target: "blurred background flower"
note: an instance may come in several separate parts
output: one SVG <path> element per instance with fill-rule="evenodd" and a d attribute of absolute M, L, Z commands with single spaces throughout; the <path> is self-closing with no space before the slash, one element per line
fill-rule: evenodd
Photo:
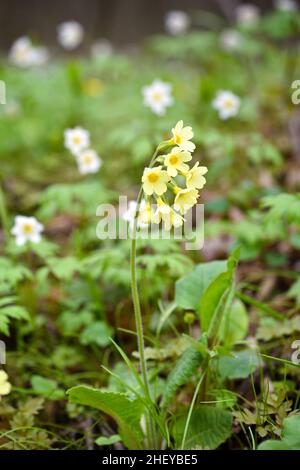
<path fill-rule="evenodd" d="M 80 45 L 82 41 L 84 36 L 84 32 L 83 28 L 79 22 L 75 21 L 69 21 L 61 24 L 57 27 L 58 35 L 58 41 L 61 45 L 61 46 L 67 50 L 72 50 L 76 48 Z"/>

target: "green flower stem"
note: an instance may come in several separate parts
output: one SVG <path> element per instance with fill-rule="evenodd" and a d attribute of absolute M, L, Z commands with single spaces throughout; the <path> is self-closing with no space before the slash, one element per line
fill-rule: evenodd
<path fill-rule="evenodd" d="M 138 289 L 136 273 L 136 238 L 134 232 L 131 244 L 131 284 L 133 304 L 134 305 L 135 321 L 137 336 L 138 349 L 139 353 L 140 368 L 145 389 L 147 401 L 151 401 L 150 389 L 147 370 L 144 341 L 142 319 L 140 303 Z M 149 415 L 149 422 L 152 445 L 154 447 L 155 434 L 154 427 L 153 418 Z M 138 207 L 141 201 L 142 191 L 140 191 L 138 201 Z"/>
<path fill-rule="evenodd" d="M 145 352 L 142 317 L 140 303 L 137 280 L 136 254 L 137 248 L 137 239 L 136 241 L 138 215 L 143 193 L 143 189 L 141 185 L 137 199 L 137 204 L 132 232 L 131 253 L 131 258 L 130 262 L 131 268 L 131 282 L 132 296 L 134 308 L 137 337 L 138 348 L 140 364 L 140 368 L 145 389 L 146 397 L 149 402 L 152 402 L 148 377 Z M 162 145 L 158 146 L 152 157 L 149 166 L 149 168 L 153 167 L 158 155 L 171 145 L 169 142 Z M 149 422 L 152 445 L 155 449 L 156 443 L 155 429 L 153 417 L 149 415 Z"/>
<path fill-rule="evenodd" d="M 151 397 L 147 369 L 145 354 L 142 317 L 140 303 L 137 280 L 136 254 L 137 248 L 137 242 L 136 238 L 137 232 L 137 222 L 139 210 L 143 194 L 143 190 L 141 185 L 137 199 L 137 205 L 135 214 L 132 234 L 131 251 L 131 258 L 130 262 L 131 268 L 131 282 L 132 296 L 134 308 L 137 337 L 138 348 L 140 364 L 140 368 L 145 389 L 147 400 L 151 402 Z M 152 445 L 152 447 L 155 447 L 155 428 L 152 416 L 149 416 L 149 422 Z M 149 166 L 152 166 L 155 160 L 157 154 L 157 150 L 153 156 Z"/>
<path fill-rule="evenodd" d="M 6 240 L 8 240 L 9 236 L 9 225 L 7 212 L 6 208 L 5 199 L 1 184 L 0 185 L 0 217 L 2 225 Z"/>
<path fill-rule="evenodd" d="M 134 226 L 133 230 L 131 246 L 131 282 L 133 302 L 135 314 L 136 327 L 137 333 L 138 346 L 140 361 L 140 366 L 143 379 L 146 390 L 150 397 L 145 357 L 144 352 L 144 348 L 143 331 L 141 311 L 140 304 L 137 281 L 136 272 L 137 271 L 136 266 L 136 227 L 137 219 L 135 218 Z M 142 197 L 142 189 L 141 189 L 138 196 L 137 203 L 137 211 L 140 205 Z"/>

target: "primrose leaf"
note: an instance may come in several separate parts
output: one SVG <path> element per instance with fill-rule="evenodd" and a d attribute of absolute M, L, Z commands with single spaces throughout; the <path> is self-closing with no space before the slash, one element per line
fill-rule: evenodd
<path fill-rule="evenodd" d="M 215 407 L 204 405 L 194 411 L 191 418 L 185 442 L 185 449 L 215 449 L 230 437 L 232 429 L 232 416 L 230 412 L 218 407 Z M 174 427 L 173 431 L 177 446 L 180 446 L 182 439 L 187 416 L 185 415 L 178 419 Z"/>
<path fill-rule="evenodd" d="M 68 390 L 69 400 L 72 403 L 89 406 L 98 409 L 112 417 L 117 422 L 119 430 L 119 433 L 125 445 L 130 449 L 140 449 L 142 445 L 143 436 L 140 425 L 140 420 L 144 410 L 143 404 L 138 399 L 129 399 L 125 394 L 113 392 L 104 391 L 86 386 L 77 386 Z"/>
<path fill-rule="evenodd" d="M 211 262 L 197 265 L 193 271 L 176 282 L 175 291 L 175 301 L 179 308 L 198 310 L 199 302 L 203 294 L 212 280 L 222 272 L 226 271 L 226 261 L 213 261 Z"/>
<path fill-rule="evenodd" d="M 185 384 L 196 371 L 202 362 L 205 354 L 203 354 L 193 346 L 185 350 L 182 355 L 177 361 L 166 382 L 165 389 L 161 403 L 161 407 L 165 409 L 169 404 L 176 392 L 179 387 Z"/>

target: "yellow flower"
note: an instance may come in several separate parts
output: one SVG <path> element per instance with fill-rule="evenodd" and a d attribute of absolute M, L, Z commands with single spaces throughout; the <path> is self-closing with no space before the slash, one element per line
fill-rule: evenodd
<path fill-rule="evenodd" d="M 184 162 L 190 161 L 192 158 L 190 152 L 184 151 L 178 146 L 174 147 L 170 153 L 165 156 L 164 164 L 167 166 L 167 171 L 170 176 L 174 177 L 177 175 L 178 171 L 180 171 L 184 173 L 188 172 L 189 168 L 189 166 L 185 163 Z"/>
<path fill-rule="evenodd" d="M 8 377 L 7 373 L 3 370 L 0 370 L 0 400 L 2 395 L 3 396 L 9 394 L 11 390 L 11 384 L 7 381 Z"/>
<path fill-rule="evenodd" d="M 176 195 L 175 197 L 174 206 L 175 210 L 181 211 L 179 212 L 183 214 L 184 214 L 192 207 L 196 204 L 198 196 L 198 191 L 194 188 L 189 188 L 183 189 L 179 188 L 175 188 Z"/>
<path fill-rule="evenodd" d="M 172 130 L 173 138 L 172 137 L 172 142 L 176 145 L 180 147 L 180 149 L 190 152 L 193 152 L 195 148 L 195 144 L 189 141 L 193 138 L 194 135 L 191 126 L 183 127 L 183 122 L 181 119 Z"/>
<path fill-rule="evenodd" d="M 170 179 L 169 175 L 168 175 L 167 171 L 161 169 L 162 165 L 154 168 L 145 168 L 142 178 L 144 192 L 148 195 L 155 193 L 160 196 L 167 191 L 167 183 Z"/>
<path fill-rule="evenodd" d="M 89 77 L 83 84 L 83 89 L 85 94 L 92 97 L 96 96 L 103 90 L 104 86 L 103 82 L 99 79 L 95 77 Z"/>
<path fill-rule="evenodd" d="M 157 208 L 154 215 L 154 222 L 158 224 L 162 220 L 163 216 L 169 214 L 171 210 L 171 207 L 167 204 L 160 198 L 158 198 L 156 202 L 157 202 Z"/>
<path fill-rule="evenodd" d="M 186 175 L 186 182 L 187 188 L 193 188 L 202 189 L 206 183 L 206 180 L 204 176 L 208 171 L 207 167 L 201 166 L 199 168 L 199 162 L 196 162 L 193 168 L 190 169 Z"/>
<path fill-rule="evenodd" d="M 140 209 L 139 216 L 139 220 L 141 224 L 145 224 L 147 225 L 151 223 L 153 221 L 154 217 L 154 213 L 152 209 L 151 204 L 147 202 L 144 207 Z"/>
<path fill-rule="evenodd" d="M 166 231 L 170 231 L 173 225 L 176 228 L 182 226 L 184 221 L 184 219 L 181 215 L 176 212 L 171 207 L 169 213 L 162 214 L 162 219 L 164 224 L 164 228 Z"/>

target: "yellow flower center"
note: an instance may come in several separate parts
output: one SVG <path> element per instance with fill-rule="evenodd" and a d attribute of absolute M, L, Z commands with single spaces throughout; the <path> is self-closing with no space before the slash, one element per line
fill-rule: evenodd
<path fill-rule="evenodd" d="M 26 57 L 26 55 L 28 51 L 25 49 L 20 49 L 22 50 L 18 50 L 16 53 L 17 58 L 20 60 L 21 60 Z"/>
<path fill-rule="evenodd" d="M 177 135 L 179 134 L 175 135 L 175 136 L 174 140 L 176 144 L 180 144 L 182 143 L 182 139 L 181 135 Z"/>
<path fill-rule="evenodd" d="M 154 101 L 159 103 L 160 102 L 162 97 L 161 95 L 162 94 L 158 92 L 154 92 L 152 96 L 153 101 Z"/>
<path fill-rule="evenodd" d="M 169 159 L 169 163 L 172 165 L 176 165 L 178 162 L 178 157 L 175 155 L 171 156 Z"/>
<path fill-rule="evenodd" d="M 226 99 L 225 99 L 223 104 L 224 108 L 229 109 L 231 109 L 233 105 L 233 103 L 232 99 L 228 98 Z"/>
<path fill-rule="evenodd" d="M 78 136 L 73 136 L 72 139 L 73 144 L 78 145 L 76 144 L 80 144 L 81 140 L 82 139 Z"/>
<path fill-rule="evenodd" d="M 154 183 L 157 182 L 158 178 L 159 178 L 157 174 L 158 173 L 151 172 L 153 173 L 149 173 L 148 176 L 148 180 L 150 183 Z"/>
<path fill-rule="evenodd" d="M 92 163 L 92 156 L 88 154 L 84 156 L 84 163 L 88 165 Z"/>
<path fill-rule="evenodd" d="M 33 231 L 32 225 L 28 223 L 25 223 L 23 226 L 23 233 L 26 234 L 31 234 Z"/>

